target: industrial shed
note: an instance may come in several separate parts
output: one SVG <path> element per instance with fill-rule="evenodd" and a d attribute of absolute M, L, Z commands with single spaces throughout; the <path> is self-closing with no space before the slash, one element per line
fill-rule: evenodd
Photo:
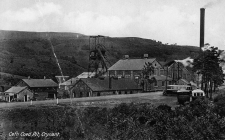
<path fill-rule="evenodd" d="M 121 79 L 107 78 L 82 78 L 71 88 L 70 89 L 70 93 L 71 97 L 82 97 L 97 96 L 101 96 L 117 94 L 128 94 L 137 93 L 142 90 L 141 88 L 134 80 L 122 78 Z"/>
<path fill-rule="evenodd" d="M 152 76 L 148 77 L 151 79 L 155 79 L 155 82 L 149 85 L 150 86 L 150 90 L 156 91 L 157 90 L 158 91 L 163 90 L 167 87 L 165 86 L 168 85 L 172 83 L 172 78 L 164 76 L 165 75 L 162 75 L 158 76 Z"/>

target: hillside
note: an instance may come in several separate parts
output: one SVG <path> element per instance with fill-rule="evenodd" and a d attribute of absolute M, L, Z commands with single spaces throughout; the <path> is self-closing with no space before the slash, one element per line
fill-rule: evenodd
<path fill-rule="evenodd" d="M 59 69 L 56 62 L 51 45 L 52 44 L 56 54 L 59 60 L 64 75 L 75 76 L 79 74 L 84 71 L 87 71 L 89 51 L 89 36 L 84 35 L 75 33 L 56 33 L 52 32 L 48 33 L 42 32 L 31 32 L 9 31 L 4 31 L 0 30 L 0 62 L 1 72 L 11 73 L 12 74 L 24 76 L 30 76 L 34 78 L 41 78 L 44 76 L 51 78 L 56 75 L 60 75 Z M 195 51 L 198 51 L 198 47 L 190 46 L 166 45 L 154 40 L 131 37 L 120 38 L 116 38 L 106 37 L 105 40 L 99 40 L 103 42 L 107 50 L 107 56 L 112 64 L 127 54 L 131 57 L 142 57 L 144 53 L 148 53 L 150 57 L 155 57 L 162 61 L 166 61 L 174 59 L 181 59 L 185 58 L 189 56 L 196 56 Z M 93 40 L 90 42 L 93 43 Z"/>

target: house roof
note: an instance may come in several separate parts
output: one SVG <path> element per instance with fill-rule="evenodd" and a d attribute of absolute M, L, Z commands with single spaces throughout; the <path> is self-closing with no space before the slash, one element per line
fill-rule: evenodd
<path fill-rule="evenodd" d="M 168 67 L 177 62 L 173 60 L 171 61 L 166 62 L 165 61 L 164 66 L 168 66 Z"/>
<path fill-rule="evenodd" d="M 169 77 L 165 78 L 167 77 L 163 75 L 157 76 L 159 75 L 154 75 L 149 77 L 150 79 L 154 77 L 157 81 L 164 81 L 169 80 L 167 81 L 172 81 L 172 78 Z"/>
<path fill-rule="evenodd" d="M 87 78 L 83 79 L 83 78 L 79 80 L 83 81 L 89 88 L 91 88 L 92 91 L 107 91 L 124 90 L 141 90 L 141 87 L 139 86 L 138 85 L 134 80 L 122 78 L 120 79 L 115 79 L 111 78 L 111 90 L 109 87 L 109 78 L 102 79 L 96 78 Z"/>
<path fill-rule="evenodd" d="M 24 87 L 14 86 L 4 92 L 9 93 L 15 93 L 16 94 L 22 91 L 27 88 L 26 86 Z"/>
<path fill-rule="evenodd" d="M 26 83 L 29 87 L 58 87 L 58 84 L 56 83 L 51 79 L 22 79 L 22 81 Z"/>
<path fill-rule="evenodd" d="M 107 70 L 142 70 L 146 62 L 149 63 L 147 62 L 151 63 L 155 61 L 157 59 L 155 58 L 145 59 L 146 58 L 142 59 L 122 59 L 118 61 L 112 66 Z"/>
<path fill-rule="evenodd" d="M 166 61 L 159 61 L 159 62 L 164 68 L 165 64 L 169 63 Z"/>

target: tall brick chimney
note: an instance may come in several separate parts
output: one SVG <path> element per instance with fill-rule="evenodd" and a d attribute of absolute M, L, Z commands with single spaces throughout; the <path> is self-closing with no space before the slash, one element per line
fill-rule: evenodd
<path fill-rule="evenodd" d="M 201 8 L 200 11 L 200 52 L 202 49 L 203 46 L 204 48 L 204 33 L 205 19 L 205 8 Z"/>

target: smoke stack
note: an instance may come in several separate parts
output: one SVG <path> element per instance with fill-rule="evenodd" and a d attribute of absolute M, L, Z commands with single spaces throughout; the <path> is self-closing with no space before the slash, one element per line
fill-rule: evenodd
<path fill-rule="evenodd" d="M 204 47 L 204 28 L 205 24 L 204 26 L 205 22 L 205 8 L 201 8 L 200 10 L 200 52 L 202 49 L 201 48 Z"/>

